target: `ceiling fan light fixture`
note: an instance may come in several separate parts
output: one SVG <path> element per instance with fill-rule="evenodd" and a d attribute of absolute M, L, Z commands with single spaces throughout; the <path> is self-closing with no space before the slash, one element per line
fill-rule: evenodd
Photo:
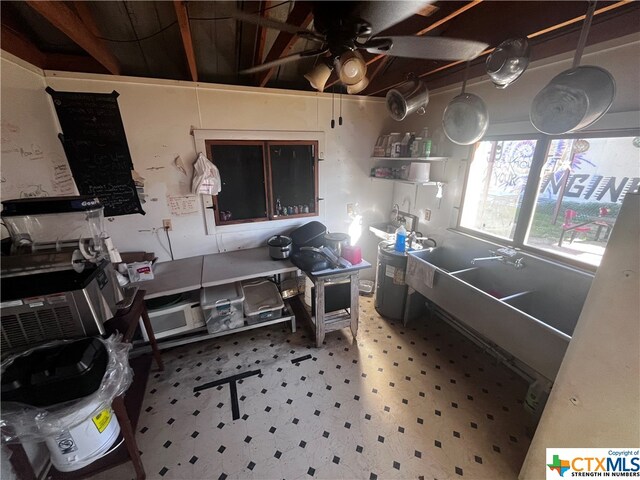
<path fill-rule="evenodd" d="M 357 94 L 361 92 L 365 89 L 366 89 L 369 83 L 369 80 L 365 75 L 362 80 L 354 85 L 348 85 L 347 88 L 347 93 L 350 94 Z"/>
<path fill-rule="evenodd" d="M 361 54 L 356 51 L 347 51 L 339 56 L 336 61 L 336 66 L 340 81 L 347 86 L 355 85 L 362 81 L 366 74 L 367 66 Z"/>
<path fill-rule="evenodd" d="M 311 86 L 319 92 L 323 92 L 326 84 L 331 74 L 332 70 L 330 67 L 323 62 L 320 62 L 309 72 L 303 76 L 309 81 Z"/>

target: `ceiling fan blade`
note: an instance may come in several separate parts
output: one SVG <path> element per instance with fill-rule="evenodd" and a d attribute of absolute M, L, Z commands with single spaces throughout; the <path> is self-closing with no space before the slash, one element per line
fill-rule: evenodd
<path fill-rule="evenodd" d="M 324 42 L 326 38 L 314 31 L 269 18 L 254 14 L 246 13 L 239 10 L 234 10 L 230 13 L 234 19 L 250 23 L 267 28 L 271 28 L 300 36 L 313 41 Z"/>
<path fill-rule="evenodd" d="M 354 14 L 366 21 L 371 25 L 373 36 L 408 18 L 425 7 L 429 4 L 433 3 L 433 0 L 423 1 L 406 1 L 364 1 L 358 3 L 354 10 Z"/>
<path fill-rule="evenodd" d="M 392 56 L 424 59 L 445 60 L 470 60 L 476 57 L 487 48 L 488 44 L 477 41 L 429 36 L 394 36 L 390 37 L 377 37 L 370 42 L 364 43 L 362 47 L 372 54 L 384 54 Z"/>
<path fill-rule="evenodd" d="M 239 74 L 250 74 L 266 70 L 301 59 L 324 54 L 329 50 L 324 48 L 322 49 L 316 49 L 299 52 L 286 56 L 240 71 Z"/>

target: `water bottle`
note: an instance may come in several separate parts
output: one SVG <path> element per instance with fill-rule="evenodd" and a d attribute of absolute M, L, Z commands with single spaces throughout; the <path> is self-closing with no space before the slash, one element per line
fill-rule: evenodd
<path fill-rule="evenodd" d="M 406 248 L 407 231 L 403 224 L 395 230 L 395 248 L 394 246 L 395 251 L 405 253 Z"/>

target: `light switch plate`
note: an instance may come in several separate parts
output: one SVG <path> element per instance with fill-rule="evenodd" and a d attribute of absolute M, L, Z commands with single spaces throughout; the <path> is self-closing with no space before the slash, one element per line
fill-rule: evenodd
<path fill-rule="evenodd" d="M 424 213 L 424 217 L 425 221 L 430 221 L 431 217 L 431 210 L 429 209 L 425 209 Z"/>

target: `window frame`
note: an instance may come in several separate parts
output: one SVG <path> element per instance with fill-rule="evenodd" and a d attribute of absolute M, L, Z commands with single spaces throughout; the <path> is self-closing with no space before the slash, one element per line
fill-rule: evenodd
<path fill-rule="evenodd" d="M 221 221 L 217 194 L 212 196 L 212 208 L 214 216 L 214 223 L 216 227 L 274 221 L 286 219 L 295 219 L 307 217 L 319 216 L 319 181 L 318 166 L 319 144 L 318 140 L 281 140 L 271 139 L 267 140 L 223 139 L 204 139 L 206 153 L 215 166 L 216 163 L 210 147 L 219 145 L 262 146 L 262 161 L 265 190 L 266 213 L 264 217 L 257 217 L 245 219 Z M 271 145 L 307 145 L 312 147 L 313 162 L 314 212 L 281 216 L 275 215 L 274 208 L 273 194 Z"/>
<path fill-rule="evenodd" d="M 472 162 L 480 142 L 472 146 L 465 170 L 465 174 L 462 191 L 458 208 L 459 212 L 454 230 L 476 238 L 496 244 L 515 248 L 537 257 L 584 270 L 593 272 L 597 271 L 597 266 L 526 244 L 525 241 L 528 235 L 532 224 L 540 186 L 542 179 L 540 175 L 546 161 L 547 154 L 550 144 L 553 140 L 566 139 L 611 138 L 640 136 L 640 129 L 632 128 L 628 129 L 596 130 L 558 135 L 547 135 L 542 133 L 493 135 L 485 137 L 481 141 L 496 141 L 537 140 L 536 147 L 527 179 L 525 188 L 515 221 L 516 225 L 512 240 L 500 237 L 466 227 L 461 225 L 462 215 Z"/>

